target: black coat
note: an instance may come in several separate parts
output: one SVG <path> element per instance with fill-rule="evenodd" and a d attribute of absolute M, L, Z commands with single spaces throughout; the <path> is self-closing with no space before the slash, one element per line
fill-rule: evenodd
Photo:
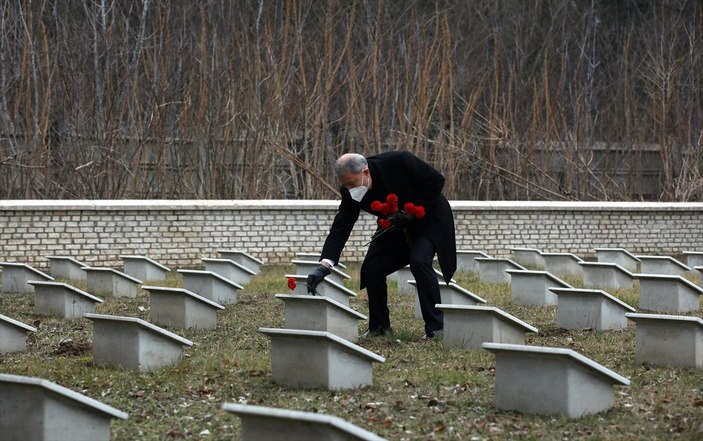
<path fill-rule="evenodd" d="M 442 274 L 448 283 L 456 269 L 456 247 L 454 223 L 451 207 L 441 192 L 444 184 L 444 178 L 441 173 L 428 164 L 409 152 L 392 151 L 367 158 L 372 181 L 372 187 L 360 202 L 353 201 L 347 188 L 340 187 L 342 199 L 320 256 L 337 263 L 361 210 L 379 216 L 379 213 L 373 212 L 369 206 L 375 199 L 384 203 L 389 192 L 398 195 L 398 205 L 401 209 L 408 202 L 425 207 L 425 218 L 413 220 L 407 228 L 410 238 L 419 235 L 429 238 L 435 245 Z M 397 247 L 397 238 L 392 236 L 403 232 L 383 234 L 373 242 L 368 251 L 367 257 L 388 247 Z M 365 288 L 366 282 L 361 279 L 361 288 Z"/>

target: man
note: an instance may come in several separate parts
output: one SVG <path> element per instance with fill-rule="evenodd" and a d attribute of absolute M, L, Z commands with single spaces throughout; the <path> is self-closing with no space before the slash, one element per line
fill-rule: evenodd
<path fill-rule="evenodd" d="M 425 215 L 420 219 L 409 216 L 404 220 L 405 228 L 392 228 L 372 241 L 360 270 L 360 289 L 367 289 L 369 313 L 369 327 L 363 337 L 385 334 L 391 332 L 387 295 L 386 276 L 409 264 L 416 283 L 423 319 L 425 323 L 425 340 L 443 336 L 443 313 L 434 306 L 441 302 L 437 276 L 432 265 L 436 253 L 444 277 L 448 284 L 456 269 L 456 248 L 453 215 L 449 204 L 441 192 L 444 184 L 444 177 L 434 168 L 411 153 L 394 151 L 366 158 L 360 154 L 350 153 L 343 155 L 336 161 L 335 172 L 340 182 L 341 202 L 321 252 L 321 265 L 307 277 L 308 292 L 313 292 L 338 261 L 361 210 L 382 217 L 380 213 L 373 211 L 370 204 L 375 201 L 385 202 L 389 193 L 397 195 L 400 210 L 409 202 L 425 208 Z"/>

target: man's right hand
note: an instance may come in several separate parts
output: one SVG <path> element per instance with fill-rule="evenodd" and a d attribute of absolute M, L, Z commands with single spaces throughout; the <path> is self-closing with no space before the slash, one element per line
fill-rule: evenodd
<path fill-rule="evenodd" d="M 323 265 L 321 265 L 308 275 L 306 283 L 307 289 L 308 294 L 316 295 L 316 289 L 318 285 L 322 282 L 325 277 L 331 273 L 329 269 Z"/>

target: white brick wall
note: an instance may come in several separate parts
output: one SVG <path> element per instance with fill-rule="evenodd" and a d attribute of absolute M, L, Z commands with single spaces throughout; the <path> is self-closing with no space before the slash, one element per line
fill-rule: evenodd
<path fill-rule="evenodd" d="M 321 247 L 338 205 L 335 201 L 0 201 L 0 261 L 27 263 L 41 269 L 48 268 L 47 255 L 67 255 L 97 266 L 121 267 L 120 254 L 143 254 L 172 267 L 194 267 L 200 265 L 202 257 L 215 257 L 218 249 L 229 248 L 242 249 L 269 263 L 288 263 L 296 251 L 318 252 Z M 495 256 L 508 256 L 508 247 L 529 247 L 551 252 L 571 252 L 583 257 L 592 256 L 596 247 L 621 247 L 637 254 L 657 254 L 676 255 L 685 250 L 703 251 L 703 235 L 699 233 L 703 218 L 703 204 L 585 202 L 581 203 L 537 202 L 482 202 L 454 201 L 452 205 L 454 210 L 458 248 L 480 250 Z M 374 228 L 373 216 L 362 214 L 342 257 L 348 262 L 359 261 L 363 258 L 366 243 Z"/>

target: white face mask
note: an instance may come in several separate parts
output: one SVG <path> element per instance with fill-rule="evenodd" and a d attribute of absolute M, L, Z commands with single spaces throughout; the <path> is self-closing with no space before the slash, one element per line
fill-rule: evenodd
<path fill-rule="evenodd" d="M 363 185 L 363 176 L 362 179 L 362 185 L 349 189 L 349 192 L 352 199 L 358 202 L 362 202 L 361 201 L 367 192 L 368 190 L 367 186 Z"/>

